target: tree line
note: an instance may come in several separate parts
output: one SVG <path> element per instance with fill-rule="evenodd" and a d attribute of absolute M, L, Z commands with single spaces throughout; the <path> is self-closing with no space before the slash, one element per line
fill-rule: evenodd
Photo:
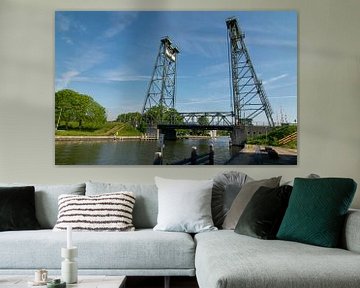
<path fill-rule="evenodd" d="M 55 92 L 55 124 L 57 129 L 62 129 L 67 130 L 71 129 L 86 130 L 95 130 L 104 127 L 107 121 L 106 109 L 98 103 L 90 96 L 68 89 L 66 89 Z M 160 123 L 182 124 L 184 120 L 180 113 L 175 109 L 158 105 L 150 108 L 143 114 L 136 112 L 131 112 L 118 115 L 115 121 L 129 124 L 132 127 L 142 133 L 146 132 L 147 127 L 153 127 Z M 205 117 L 200 117 L 198 120 L 198 124 L 203 125 L 207 125 L 209 120 Z M 205 132 L 203 131 L 195 132 L 197 134 Z"/>
<path fill-rule="evenodd" d="M 106 109 L 94 100 L 91 96 L 79 93 L 73 90 L 66 89 L 55 92 L 55 124 L 57 128 L 66 130 L 70 129 L 91 130 L 100 129 L 106 124 L 107 120 Z M 127 123 L 141 132 L 145 132 L 148 125 L 152 126 L 161 123 L 166 123 L 179 124 L 183 122 L 183 119 L 175 109 L 171 109 L 161 106 L 154 106 L 144 113 L 144 115 L 138 112 L 131 112 L 119 115 L 115 121 L 120 122 Z"/>
<path fill-rule="evenodd" d="M 65 89 L 55 93 L 55 115 L 56 127 L 68 130 L 69 129 L 98 129 L 102 127 L 107 122 L 107 117 L 105 108 L 98 103 L 91 97 L 87 95 L 81 94 L 75 91 L 69 89 Z"/>

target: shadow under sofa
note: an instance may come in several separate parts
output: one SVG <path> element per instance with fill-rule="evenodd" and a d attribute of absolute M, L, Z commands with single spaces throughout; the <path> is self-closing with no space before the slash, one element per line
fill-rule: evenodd
<path fill-rule="evenodd" d="M 152 230 L 157 221 L 157 189 L 155 185 L 104 183 L 89 182 L 85 184 L 67 185 L 35 185 L 35 200 L 37 217 L 43 229 L 26 231 L 9 231 L 0 233 L 0 275 L 17 274 L 32 274 L 36 269 L 47 268 L 51 275 L 59 275 L 61 262 L 60 248 L 66 246 L 66 233 L 51 231 L 57 217 L 57 199 L 60 194 L 97 195 L 95 194 L 122 191 L 134 191 L 136 200 L 132 218 L 137 231 L 131 232 L 73 232 L 73 241 L 79 252 L 78 260 L 79 274 L 89 274 L 143 276 L 166 276 L 165 286 L 169 286 L 168 276 L 196 276 L 200 288 L 265 287 L 360 287 L 360 211 L 349 211 L 343 235 L 343 249 L 325 248 L 288 241 L 272 240 L 262 240 L 237 234 L 230 230 L 223 230 L 200 233 L 194 236 L 181 232 L 161 232 Z"/>

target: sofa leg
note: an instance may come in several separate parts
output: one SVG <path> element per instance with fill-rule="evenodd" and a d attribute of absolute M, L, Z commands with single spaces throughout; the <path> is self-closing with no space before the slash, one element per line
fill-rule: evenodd
<path fill-rule="evenodd" d="M 170 276 L 164 276 L 164 288 L 170 288 Z"/>

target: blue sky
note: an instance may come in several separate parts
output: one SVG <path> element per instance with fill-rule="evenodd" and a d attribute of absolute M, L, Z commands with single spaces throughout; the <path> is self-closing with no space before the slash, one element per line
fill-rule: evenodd
<path fill-rule="evenodd" d="M 280 121 L 281 115 L 292 123 L 297 117 L 297 15 L 295 11 L 227 11 L 217 12 L 199 11 L 195 12 L 175 11 L 160 12 L 130 11 L 56 11 L 55 19 L 55 90 L 70 89 L 92 96 L 96 101 L 106 108 L 109 120 L 115 119 L 118 114 L 137 111 L 141 112 L 158 51 L 161 37 L 168 36 L 179 49 L 177 64 L 176 109 L 181 112 L 204 111 L 231 111 L 229 80 L 229 71 L 227 51 L 227 34 L 225 20 L 230 17 L 236 17 L 241 28 L 245 35 L 245 41 L 258 78 L 262 80 L 267 95 L 274 112 L 274 121 Z M 266 121 L 265 114 L 253 120 L 259 124 Z"/>

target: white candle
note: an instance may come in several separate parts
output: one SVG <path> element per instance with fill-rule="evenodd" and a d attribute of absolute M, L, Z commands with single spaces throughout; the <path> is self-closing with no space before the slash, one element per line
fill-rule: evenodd
<path fill-rule="evenodd" d="M 72 248 L 72 226 L 68 225 L 70 226 L 67 226 L 67 247 L 68 249 Z"/>

